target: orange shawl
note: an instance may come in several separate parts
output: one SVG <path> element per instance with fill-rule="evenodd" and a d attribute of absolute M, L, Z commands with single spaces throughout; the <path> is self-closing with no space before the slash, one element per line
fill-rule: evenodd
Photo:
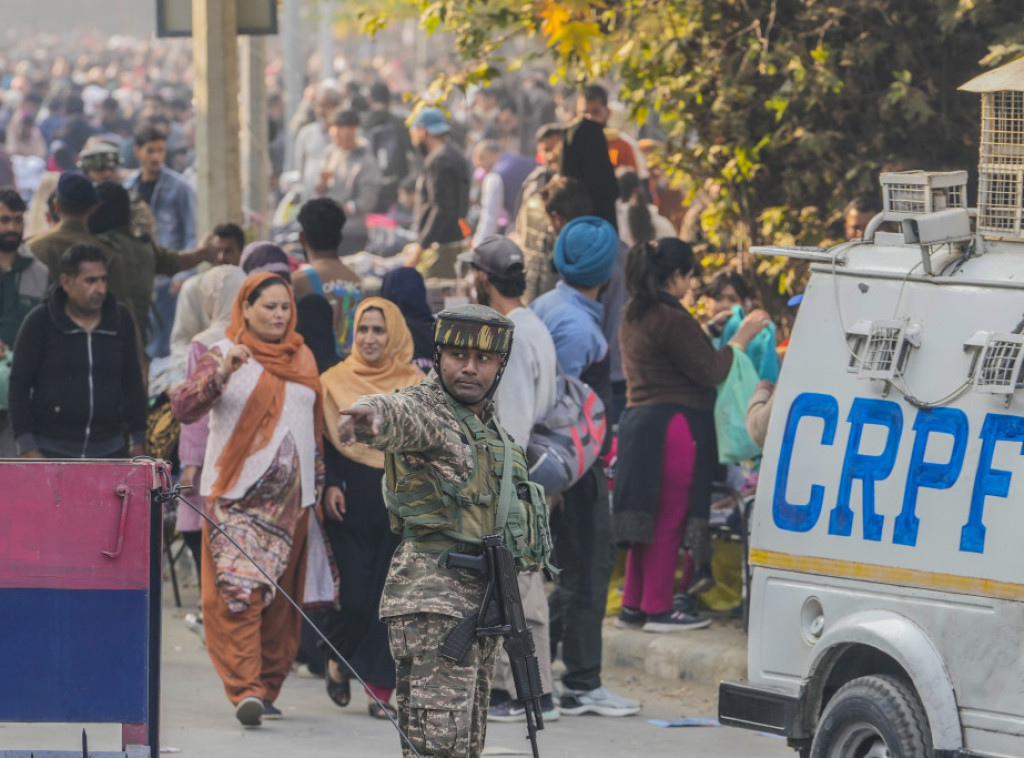
<path fill-rule="evenodd" d="M 237 480 L 247 458 L 268 445 L 282 414 L 287 382 L 294 382 L 310 388 L 316 395 L 314 414 L 315 439 L 318 445 L 323 431 L 323 400 L 316 362 L 312 353 L 295 330 L 296 312 L 294 297 L 286 282 L 277 275 L 269 273 L 256 273 L 247 278 L 235 298 L 231 320 L 226 330 L 226 336 L 237 344 L 242 344 L 249 348 L 255 361 L 261 365 L 263 372 L 240 417 L 217 461 L 218 477 L 212 486 L 211 495 L 217 497 L 230 490 Z M 285 333 L 279 343 L 267 343 L 256 338 L 247 328 L 243 314 L 243 305 L 256 287 L 269 278 L 277 278 L 287 287 L 291 301 L 291 311 Z"/>
<path fill-rule="evenodd" d="M 345 456 L 359 463 L 376 468 L 383 468 L 384 456 L 382 452 L 359 443 L 349 446 L 340 445 L 337 429 L 339 410 L 350 407 L 360 396 L 387 393 L 418 383 L 424 378 L 422 372 L 411 364 L 414 349 L 413 340 L 400 309 L 391 301 L 376 296 L 362 300 L 355 314 L 353 328 L 358 337 L 358 328 L 364 313 L 370 309 L 382 310 L 387 332 L 387 343 L 381 359 L 374 365 L 363 360 L 357 341 L 353 345 L 353 351 L 344 361 L 327 370 L 320 378 L 326 395 L 325 406 L 327 434 L 333 445 Z"/>

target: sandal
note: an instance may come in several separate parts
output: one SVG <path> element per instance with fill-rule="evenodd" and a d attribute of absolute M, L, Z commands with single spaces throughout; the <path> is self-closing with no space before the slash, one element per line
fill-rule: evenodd
<path fill-rule="evenodd" d="M 398 714 L 395 706 L 388 702 L 379 703 L 371 701 L 368 706 L 368 711 L 370 716 L 375 719 L 382 720 L 388 720 L 397 719 Z"/>
<path fill-rule="evenodd" d="M 331 659 L 327 658 L 325 662 L 325 676 L 326 690 L 329 697 L 334 703 L 340 707 L 346 707 L 350 702 L 351 695 L 350 690 L 350 683 L 348 674 L 337 665 L 338 673 L 341 677 L 340 681 L 333 680 L 331 672 Z"/>

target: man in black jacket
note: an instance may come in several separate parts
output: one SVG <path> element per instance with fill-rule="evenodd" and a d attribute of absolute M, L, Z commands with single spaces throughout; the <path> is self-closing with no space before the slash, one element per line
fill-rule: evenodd
<path fill-rule="evenodd" d="M 131 313 L 107 291 L 106 253 L 91 245 L 73 245 L 60 258 L 60 284 L 52 288 L 46 300 L 27 315 L 15 343 L 9 393 L 10 417 L 20 454 L 27 458 L 114 458 L 143 454 L 146 424 L 146 401 L 136 343 L 136 333 Z"/>
<path fill-rule="evenodd" d="M 417 241 L 405 247 L 406 265 L 416 267 L 424 277 L 454 278 L 456 257 L 467 248 L 462 223 L 468 212 L 471 174 L 466 158 L 449 139 L 451 128 L 443 111 L 437 108 L 423 108 L 411 123 L 410 134 L 413 144 L 425 157 L 423 172 L 417 183 L 415 211 Z"/>
<path fill-rule="evenodd" d="M 403 119 L 390 111 L 391 93 L 385 82 L 377 81 L 369 89 L 369 110 L 363 116 L 362 128 L 371 151 L 377 161 L 383 179 L 374 209 L 376 213 L 387 213 L 397 201 L 399 184 L 409 174 L 412 146 L 408 130 Z"/>

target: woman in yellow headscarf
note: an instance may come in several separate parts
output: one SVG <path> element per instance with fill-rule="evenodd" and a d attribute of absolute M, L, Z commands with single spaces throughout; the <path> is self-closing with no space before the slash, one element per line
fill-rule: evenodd
<path fill-rule="evenodd" d="M 353 351 L 349 357 L 320 376 L 324 392 L 325 430 L 331 444 L 326 446 L 325 530 L 338 566 L 340 581 L 339 605 L 342 611 L 329 613 L 325 629 L 332 642 L 361 675 L 372 692 L 395 715 L 389 700 L 395 685 L 395 665 L 389 649 L 387 626 L 378 619 L 379 602 L 392 555 L 400 540 L 391 530 L 381 488 L 385 454 L 361 444 L 342 446 L 337 437 L 339 409 L 349 407 L 362 395 L 386 393 L 418 383 L 424 375 L 411 364 L 414 342 L 399 308 L 387 299 L 373 297 L 363 301 L 355 313 Z M 351 700 L 347 672 L 337 661 L 328 659 L 326 677 L 328 696 L 342 708 Z M 387 718 L 386 712 L 371 699 L 369 713 L 376 718 Z"/>

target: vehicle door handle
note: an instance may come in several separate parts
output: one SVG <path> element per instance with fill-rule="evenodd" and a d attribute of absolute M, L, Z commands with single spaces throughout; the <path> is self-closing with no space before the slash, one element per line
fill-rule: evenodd
<path fill-rule="evenodd" d="M 116 559 L 122 554 L 125 534 L 128 507 L 128 503 L 131 492 L 128 486 L 123 482 L 115 488 L 115 494 L 122 498 L 122 502 L 117 540 L 114 551 L 102 551 L 103 555 L 111 559 Z"/>

